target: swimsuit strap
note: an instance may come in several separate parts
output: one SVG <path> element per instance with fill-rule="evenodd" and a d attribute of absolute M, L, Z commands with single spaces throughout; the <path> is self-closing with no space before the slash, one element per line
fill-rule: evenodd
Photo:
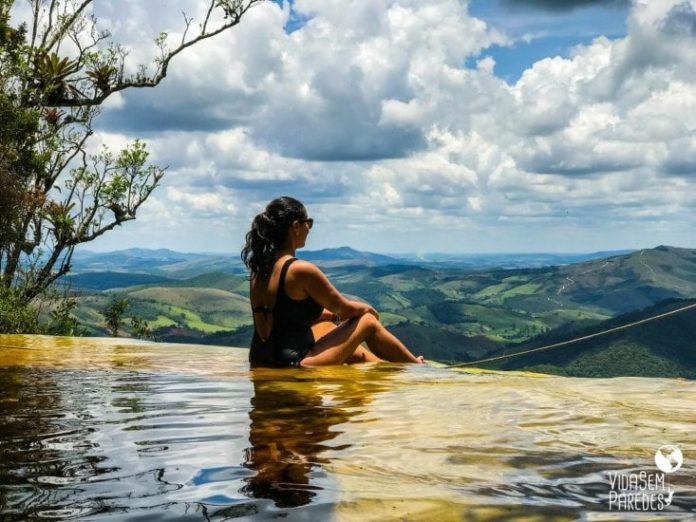
<path fill-rule="evenodd" d="M 292 262 L 296 261 L 296 258 L 289 258 L 284 264 L 281 270 L 276 300 L 277 303 L 279 297 L 286 295 L 285 290 L 285 280 L 286 276 L 289 266 Z"/>

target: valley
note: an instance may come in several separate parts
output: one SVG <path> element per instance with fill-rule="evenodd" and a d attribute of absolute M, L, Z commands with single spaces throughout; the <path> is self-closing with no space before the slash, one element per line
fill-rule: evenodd
<path fill-rule="evenodd" d="M 382 321 L 410 346 L 431 359 L 449 362 L 464 361 L 496 354 L 552 332 L 567 332 L 594 327 L 623 314 L 638 311 L 670 299 L 688 299 L 696 296 L 696 250 L 662 246 L 655 248 L 563 265 L 508 268 L 481 266 L 421 266 L 395 258 L 358 252 L 347 248 L 309 253 L 306 257 L 319 265 L 339 290 L 353 298 L 369 302 L 380 312 Z M 133 315 L 147 321 L 157 340 L 238 346 L 248 346 L 253 328 L 248 302 L 248 282 L 243 271 L 231 261 L 224 266 L 221 256 L 188 255 L 159 251 L 135 251 L 119 257 L 119 253 L 98 256 L 98 265 L 83 263 L 83 271 L 70 275 L 68 286 L 79 302 L 76 314 L 88 335 L 106 335 L 100 312 L 114 295 L 124 297 L 130 302 L 126 316 Z M 205 271 L 223 267 L 224 271 Z M 128 335 L 127 324 L 122 334 Z"/>

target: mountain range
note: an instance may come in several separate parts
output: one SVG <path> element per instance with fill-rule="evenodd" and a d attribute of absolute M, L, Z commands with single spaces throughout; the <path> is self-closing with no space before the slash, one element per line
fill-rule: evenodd
<path fill-rule="evenodd" d="M 627 250 L 581 254 L 520 253 L 454 254 L 439 253 L 387 255 L 357 250 L 345 246 L 318 250 L 302 250 L 297 252 L 297 257 L 311 261 L 323 267 L 342 266 L 385 266 L 397 264 L 430 268 L 456 268 L 469 270 L 499 268 L 528 268 L 563 265 L 631 253 Z M 246 273 L 239 254 L 182 253 L 166 249 L 152 250 L 137 248 L 108 252 L 93 252 L 86 250 L 76 250 L 72 260 L 72 270 L 74 274 L 109 271 L 116 272 L 141 273 L 181 279 L 209 272 L 218 272 L 242 274 Z"/>
<path fill-rule="evenodd" d="M 674 299 L 696 298 L 696 250 L 662 246 L 598 258 L 589 253 L 579 262 L 549 266 L 537 266 L 541 257 L 530 257 L 531 266 L 501 268 L 510 262 L 519 263 L 518 254 L 481 259 L 475 267 L 442 259 L 419 265 L 417 261 L 341 248 L 296 253 L 320 266 L 340 291 L 371 303 L 380 311 L 382 321 L 414 350 L 432 359 L 450 362 L 471 360 L 501 353 L 545 334 L 597 327 L 606 321 Z M 204 254 L 183 254 L 165 250 L 149 251 L 136 249 L 108 254 L 83 254 L 75 265 L 75 272 L 67 280 L 72 291 L 78 295 L 77 315 L 90 334 L 101 335 L 105 332 L 98 312 L 114 294 L 128 298 L 131 313 L 146 320 L 161 340 L 248 346 L 252 331 L 246 274 L 238 258 Z"/>

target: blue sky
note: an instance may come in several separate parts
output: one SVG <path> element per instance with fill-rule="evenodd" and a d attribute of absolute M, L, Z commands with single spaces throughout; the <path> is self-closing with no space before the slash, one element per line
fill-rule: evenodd
<path fill-rule="evenodd" d="M 251 220 L 274 196 L 291 195 L 303 201 L 316 221 L 307 248 L 347 246 L 379 252 L 570 252 L 652 247 L 661 244 L 696 247 L 693 218 L 696 201 L 696 57 L 696 0 L 625 1 L 419 0 L 297 0 L 292 4 L 270 2 L 251 8 L 237 28 L 182 53 L 171 64 L 169 77 L 157 89 L 123 93 L 112 98 L 101 113 L 92 145 L 95 151 L 102 142 L 116 149 L 138 137 L 147 142 L 155 162 L 169 167 L 162 184 L 142 209 L 138 219 L 89 246 L 101 250 L 135 247 L 170 248 L 183 251 L 238 252 Z M 181 27 L 180 8 L 192 8 L 185 0 L 124 1 L 117 6 L 97 3 L 96 15 L 141 63 L 155 54 L 146 37 L 168 29 L 174 39 Z"/>
<path fill-rule="evenodd" d="M 469 10 L 470 14 L 485 21 L 509 35 L 512 41 L 510 45 L 494 45 L 482 52 L 496 61 L 495 74 L 510 83 L 515 83 L 524 71 L 541 59 L 552 56 L 568 57 L 572 49 L 578 45 L 586 45 L 599 36 L 607 36 L 611 38 L 620 38 L 626 35 L 626 19 L 630 4 L 622 2 L 551 2 L 555 4 L 566 4 L 565 8 L 548 9 L 549 2 L 541 2 L 540 6 L 532 2 L 502 2 L 498 0 L 475 0 L 470 3 Z"/>

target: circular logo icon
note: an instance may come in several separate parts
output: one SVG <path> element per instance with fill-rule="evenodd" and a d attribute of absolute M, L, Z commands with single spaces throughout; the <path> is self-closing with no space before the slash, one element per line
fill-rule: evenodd
<path fill-rule="evenodd" d="M 665 473 L 671 473 L 677 471 L 682 466 L 683 460 L 683 456 L 681 451 L 677 446 L 671 445 L 664 445 L 658 449 L 655 455 L 655 463 L 658 468 Z"/>

